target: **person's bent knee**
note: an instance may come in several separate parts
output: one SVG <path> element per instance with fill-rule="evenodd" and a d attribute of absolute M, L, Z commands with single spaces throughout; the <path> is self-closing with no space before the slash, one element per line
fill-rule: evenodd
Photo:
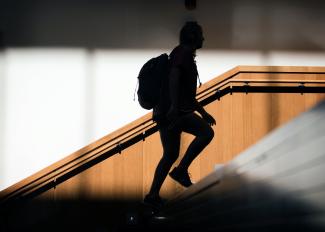
<path fill-rule="evenodd" d="M 210 126 L 209 129 L 207 131 L 205 136 L 204 136 L 209 144 L 211 141 L 214 137 L 214 131 Z"/>
<path fill-rule="evenodd" d="M 177 153 L 168 152 L 164 152 L 163 157 L 163 158 L 166 162 L 173 163 L 177 160 L 179 154 Z"/>

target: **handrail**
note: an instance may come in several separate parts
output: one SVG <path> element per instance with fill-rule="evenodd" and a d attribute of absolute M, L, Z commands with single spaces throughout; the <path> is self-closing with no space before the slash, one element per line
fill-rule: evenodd
<path fill-rule="evenodd" d="M 142 117 L 114 132 L 77 151 L 65 158 L 0 192 L 0 203 L 19 197 L 27 196 L 40 191 L 45 191 L 51 188 L 82 171 L 115 154 L 121 153 L 123 149 L 141 140 L 157 131 L 156 125 L 152 120 L 152 114 L 148 113 Z M 224 90 L 235 83 L 245 83 L 244 88 L 247 84 L 262 83 L 272 84 L 285 83 L 292 83 L 321 85 L 325 84 L 325 81 L 319 80 L 281 80 L 258 80 L 248 79 L 244 80 L 240 79 L 235 80 L 234 77 L 241 73 L 289 73 L 312 74 L 325 74 L 325 67 L 300 67 L 254 66 L 239 66 L 206 83 L 197 91 L 197 99 L 205 104 L 212 102 L 207 100 L 211 95 L 217 91 Z"/>
<path fill-rule="evenodd" d="M 198 100 L 202 99 L 214 92 L 216 91 L 220 91 L 228 86 L 231 86 L 231 84 L 236 83 L 241 83 L 245 84 L 244 87 L 247 87 L 249 84 L 254 83 L 252 84 L 258 83 L 258 84 L 262 83 L 267 84 L 300 84 L 296 86 L 299 87 L 304 87 L 306 83 L 307 84 L 324 85 L 325 87 L 325 81 L 313 80 L 302 80 L 304 81 L 298 80 L 249 80 L 241 79 L 233 80 L 229 79 L 218 85 L 214 85 L 213 88 L 210 88 L 209 91 L 205 91 L 198 94 Z"/>

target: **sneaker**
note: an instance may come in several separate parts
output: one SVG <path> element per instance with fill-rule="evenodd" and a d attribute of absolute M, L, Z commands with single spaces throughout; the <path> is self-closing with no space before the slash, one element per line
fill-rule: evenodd
<path fill-rule="evenodd" d="M 180 184 L 185 187 L 188 187 L 192 185 L 194 183 L 192 183 L 188 172 L 182 170 L 177 167 L 175 167 L 169 174 L 169 176 Z"/>
<path fill-rule="evenodd" d="M 155 209 L 159 209 L 165 205 L 166 200 L 161 198 L 159 195 L 153 195 L 147 194 L 144 199 L 143 202 L 145 204 L 155 208 Z"/>

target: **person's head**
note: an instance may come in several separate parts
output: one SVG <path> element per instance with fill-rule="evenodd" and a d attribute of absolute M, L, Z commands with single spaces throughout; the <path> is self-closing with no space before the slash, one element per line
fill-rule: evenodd
<path fill-rule="evenodd" d="M 197 22 L 193 21 L 189 21 L 183 26 L 180 32 L 180 44 L 186 45 L 196 48 L 194 49 L 198 49 L 202 47 L 204 39 L 203 34 L 202 28 Z"/>

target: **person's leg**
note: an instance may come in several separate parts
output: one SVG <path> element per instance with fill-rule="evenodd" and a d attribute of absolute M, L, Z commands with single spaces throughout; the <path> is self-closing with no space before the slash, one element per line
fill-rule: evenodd
<path fill-rule="evenodd" d="M 192 141 L 184 155 L 184 156 L 178 166 L 179 168 L 187 171 L 188 168 L 193 161 L 208 144 L 210 143 L 214 136 L 214 132 L 210 125 L 203 119 L 201 117 L 194 113 L 185 116 L 182 120 L 181 126 L 183 131 L 187 133 L 189 133 L 195 136 L 194 140 Z"/>
<path fill-rule="evenodd" d="M 162 144 L 163 148 L 163 155 L 160 161 L 157 166 L 154 176 L 151 188 L 149 194 L 149 195 L 154 196 L 159 196 L 159 192 L 162 185 L 170 169 L 173 164 L 177 159 L 179 154 L 180 140 L 180 138 L 181 132 L 180 132 L 176 130 L 168 130 L 167 127 L 162 127 L 159 131 Z"/>
<path fill-rule="evenodd" d="M 169 174 L 173 179 L 185 187 L 188 187 L 192 185 L 192 183 L 188 173 L 188 168 L 192 162 L 206 146 L 210 143 L 214 136 L 214 131 L 206 121 L 194 113 L 184 115 L 177 126 L 183 131 L 191 134 L 196 136 L 188 148 L 184 155 L 184 156 L 178 166 L 173 169 Z"/>

